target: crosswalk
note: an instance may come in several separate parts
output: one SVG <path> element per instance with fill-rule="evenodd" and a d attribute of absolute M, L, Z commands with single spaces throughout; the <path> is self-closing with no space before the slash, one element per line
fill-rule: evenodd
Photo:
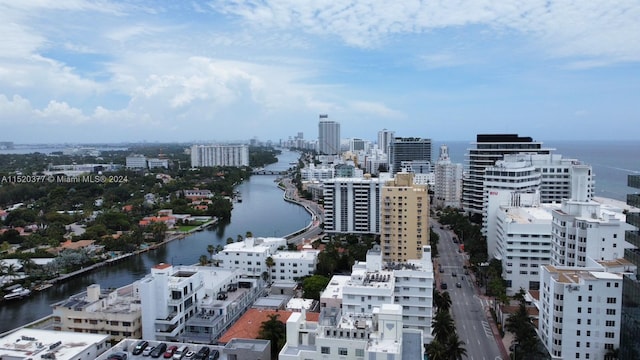
<path fill-rule="evenodd" d="M 487 321 L 481 321 L 484 332 L 487 337 L 492 338 L 493 336 L 493 332 L 490 325 Z"/>

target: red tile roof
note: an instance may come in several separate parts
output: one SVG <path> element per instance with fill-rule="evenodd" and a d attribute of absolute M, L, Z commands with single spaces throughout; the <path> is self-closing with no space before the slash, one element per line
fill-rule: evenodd
<path fill-rule="evenodd" d="M 261 324 L 269 319 L 269 315 L 278 314 L 279 316 L 277 319 L 285 323 L 293 312 L 289 311 L 280 310 L 254 309 L 250 309 L 226 332 L 222 336 L 217 342 L 226 344 L 226 343 L 235 338 L 248 339 L 258 339 Z M 307 321 L 317 322 L 319 318 L 320 313 L 307 312 L 306 317 Z"/>

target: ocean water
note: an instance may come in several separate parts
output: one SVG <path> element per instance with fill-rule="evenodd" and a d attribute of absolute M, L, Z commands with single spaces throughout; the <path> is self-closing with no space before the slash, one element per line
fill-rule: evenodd
<path fill-rule="evenodd" d="M 555 154 L 560 154 L 565 158 L 573 158 L 592 166 L 595 177 L 595 192 L 597 196 L 626 201 L 626 194 L 637 193 L 638 189 L 628 188 L 627 183 L 627 175 L 640 174 L 640 141 L 542 141 L 544 147 L 553 148 Z M 466 156 L 468 149 L 475 147 L 469 142 L 453 141 L 447 142 L 433 140 L 433 159 L 438 160 L 440 144 L 448 144 L 450 157 L 452 162 L 466 164 Z"/>

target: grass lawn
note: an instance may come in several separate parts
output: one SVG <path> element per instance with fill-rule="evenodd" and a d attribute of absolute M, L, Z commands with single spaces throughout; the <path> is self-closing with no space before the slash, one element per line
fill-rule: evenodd
<path fill-rule="evenodd" d="M 182 225 L 178 226 L 178 228 L 180 232 L 187 232 L 192 230 L 203 224 L 205 222 L 195 222 L 188 225 Z"/>

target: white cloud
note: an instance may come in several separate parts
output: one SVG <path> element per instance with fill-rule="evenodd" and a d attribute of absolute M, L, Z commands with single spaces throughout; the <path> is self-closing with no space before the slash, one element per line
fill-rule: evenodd
<path fill-rule="evenodd" d="M 498 32 L 506 30 L 515 31 L 534 38 L 543 50 L 554 56 L 567 57 L 579 56 L 604 58 L 611 62 L 640 60 L 640 8 L 635 0 L 612 1 L 608 0 L 575 1 L 547 0 L 526 1 L 510 0 L 495 1 L 491 0 L 431 1 L 412 0 L 391 2 L 374 0 L 356 0 L 337 2 L 285 0 L 266 0 L 259 2 L 248 0 L 230 0 L 213 3 L 213 7 L 218 11 L 245 19 L 251 26 L 302 31 L 313 34 L 338 36 L 348 44 L 359 47 L 374 47 L 388 36 L 396 34 L 421 34 L 436 29 L 476 25 L 486 26 Z"/>
<path fill-rule="evenodd" d="M 350 103 L 350 107 L 357 112 L 375 116 L 380 118 L 395 119 L 401 119 L 406 116 L 400 111 L 394 110 L 381 103 L 364 101 L 356 101 Z"/>

